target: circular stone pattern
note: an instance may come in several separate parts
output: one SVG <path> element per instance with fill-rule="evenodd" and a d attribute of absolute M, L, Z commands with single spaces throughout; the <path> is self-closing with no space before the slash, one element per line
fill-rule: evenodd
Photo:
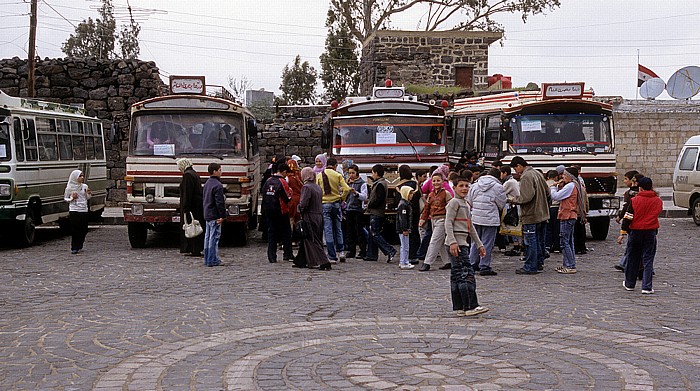
<path fill-rule="evenodd" d="M 566 325 L 508 320 L 449 318 L 373 318 L 369 319 L 340 319 L 265 326 L 222 332 L 167 344 L 127 358 L 101 376 L 95 386 L 98 390 L 147 389 L 187 390 L 191 389 L 260 390 L 285 389 L 310 390 L 348 389 L 432 390 L 588 389 L 608 390 L 613 389 L 646 390 L 679 388 L 700 389 L 700 347 L 688 344 L 633 334 Z"/>

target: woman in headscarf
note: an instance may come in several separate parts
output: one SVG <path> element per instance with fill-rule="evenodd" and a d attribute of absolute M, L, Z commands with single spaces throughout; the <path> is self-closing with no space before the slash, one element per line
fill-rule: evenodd
<path fill-rule="evenodd" d="M 301 177 L 304 184 L 301 191 L 301 196 L 299 206 L 301 214 L 301 218 L 306 224 L 309 230 L 308 237 L 303 239 L 296 258 L 294 262 L 294 267 L 319 267 L 320 270 L 331 270 L 331 265 L 327 256 L 323 248 L 323 241 L 322 191 L 320 187 L 316 182 L 316 175 L 311 167 L 307 167 L 301 170 Z"/>
<path fill-rule="evenodd" d="M 290 201 L 288 204 L 290 221 L 293 226 L 300 218 L 297 208 L 299 203 L 303 184 L 300 173 L 300 170 L 297 161 L 293 159 L 289 159 L 287 163 L 289 170 L 287 174 L 287 181 L 292 191 L 292 196 Z"/>
<path fill-rule="evenodd" d="M 206 227 L 203 210 L 203 200 L 202 185 L 200 177 L 193 167 L 192 161 L 188 158 L 181 158 L 176 161 L 179 171 L 183 173 L 179 188 L 180 196 L 180 201 L 181 223 L 191 223 L 192 218 L 198 220 L 203 228 Z M 186 238 L 184 234 L 184 229 L 180 231 L 180 253 L 184 253 L 194 256 L 201 257 L 204 244 L 204 234 L 193 238 Z M 191 212 L 193 217 L 189 216 Z"/>
<path fill-rule="evenodd" d="M 326 167 L 327 158 L 325 154 L 320 154 L 315 157 L 315 165 L 313 169 L 314 174 L 318 174 L 324 171 Z"/>
<path fill-rule="evenodd" d="M 71 243 L 71 253 L 76 254 L 82 251 L 86 235 L 88 231 L 88 211 L 89 213 L 88 201 L 91 197 L 92 193 L 87 184 L 84 183 L 84 173 L 78 169 L 71 172 L 64 194 L 64 200 L 69 203 L 69 217 L 71 225 L 72 238 Z"/>

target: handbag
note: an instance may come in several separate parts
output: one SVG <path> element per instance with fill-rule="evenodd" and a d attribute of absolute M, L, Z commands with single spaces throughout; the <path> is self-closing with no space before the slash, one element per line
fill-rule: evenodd
<path fill-rule="evenodd" d="M 502 220 L 505 225 L 512 226 L 518 226 L 519 224 L 520 218 L 519 220 L 518 210 L 516 206 L 513 206 L 508 209 L 507 210 L 503 216 Z"/>
<path fill-rule="evenodd" d="M 522 225 L 518 215 L 518 210 L 517 206 L 511 206 L 509 210 L 505 208 L 502 212 L 501 224 L 499 230 L 499 234 L 506 236 L 522 236 Z"/>
<path fill-rule="evenodd" d="M 199 221 L 194 218 L 192 212 L 188 213 L 190 214 L 191 223 L 187 223 L 186 214 L 185 217 L 185 222 L 182 227 L 185 233 L 185 238 L 194 238 L 198 236 L 203 233 L 203 229 Z"/>
<path fill-rule="evenodd" d="M 303 220 L 300 220 L 295 224 L 294 229 L 294 233 L 297 239 L 307 239 L 311 237 L 311 233 L 307 222 Z"/>

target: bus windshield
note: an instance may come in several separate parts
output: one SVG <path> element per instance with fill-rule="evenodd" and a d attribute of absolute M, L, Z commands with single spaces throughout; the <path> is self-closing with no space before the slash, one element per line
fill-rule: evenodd
<path fill-rule="evenodd" d="M 513 146 L 517 154 L 528 153 L 598 153 L 611 152 L 611 135 L 610 120 L 607 115 L 597 114 L 539 114 L 537 115 L 528 115 L 516 116 L 511 119 L 510 123 L 513 134 Z"/>
<path fill-rule="evenodd" d="M 241 115 L 214 113 L 180 113 L 176 114 L 147 114 L 135 115 L 132 124 L 131 144 L 130 148 L 133 155 L 141 156 L 147 155 L 176 156 L 194 154 L 213 154 L 223 157 L 236 157 L 243 156 L 243 119 Z"/>
<path fill-rule="evenodd" d="M 9 125 L 6 123 L 0 123 L 0 161 L 6 161 L 10 159 L 10 142 Z"/>
<path fill-rule="evenodd" d="M 341 118 L 335 118 L 333 125 L 333 152 L 337 154 L 379 155 L 392 154 L 433 154 L 444 153 L 445 149 L 443 139 L 444 117 L 436 116 L 393 116 L 382 115 L 378 116 L 369 116 Z"/>

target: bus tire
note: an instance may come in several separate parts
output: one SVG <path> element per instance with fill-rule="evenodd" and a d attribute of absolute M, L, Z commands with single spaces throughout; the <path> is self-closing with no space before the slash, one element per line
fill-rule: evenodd
<path fill-rule="evenodd" d="M 696 197 L 692 203 L 691 208 L 691 212 L 693 220 L 696 225 L 700 226 L 700 197 Z"/>
<path fill-rule="evenodd" d="M 33 209 L 28 208 L 25 215 L 25 219 L 20 225 L 17 231 L 17 242 L 16 242 L 19 247 L 28 247 L 32 245 L 35 240 L 36 230 L 36 226 Z"/>
<path fill-rule="evenodd" d="M 146 223 L 128 222 L 128 236 L 130 244 L 132 248 L 142 248 L 146 247 L 147 238 L 148 234 L 148 227 Z"/>
<path fill-rule="evenodd" d="M 608 234 L 610 223 L 610 217 L 597 217 L 595 218 L 591 218 L 588 220 L 590 224 L 591 235 L 594 240 L 605 240 Z"/>

